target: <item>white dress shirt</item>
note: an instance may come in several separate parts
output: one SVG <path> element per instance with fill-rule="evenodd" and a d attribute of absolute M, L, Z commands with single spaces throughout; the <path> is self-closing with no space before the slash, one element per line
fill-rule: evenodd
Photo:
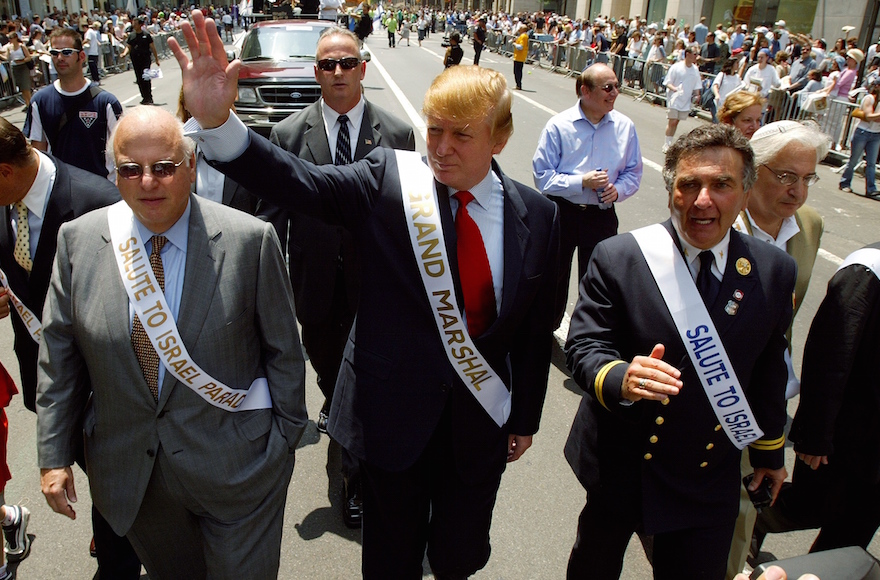
<path fill-rule="evenodd" d="M 324 121 L 324 126 L 328 141 L 331 154 L 335 162 L 337 140 L 341 124 L 337 121 L 341 114 L 329 107 L 323 99 L 321 99 L 321 108 Z M 361 97 L 357 104 L 346 113 L 348 120 L 349 142 L 351 145 L 351 158 L 354 160 L 357 147 L 357 141 L 362 123 L 365 104 L 363 97 Z"/>

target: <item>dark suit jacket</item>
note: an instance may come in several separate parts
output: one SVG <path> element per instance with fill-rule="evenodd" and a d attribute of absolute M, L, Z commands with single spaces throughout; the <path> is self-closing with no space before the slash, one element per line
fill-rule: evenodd
<path fill-rule="evenodd" d="M 233 180 L 229 178 L 224 178 L 224 183 L 222 197 L 222 204 L 229 207 L 242 211 L 251 215 L 255 215 L 258 205 L 258 198 L 252 193 L 248 191 Z M 196 188 L 196 183 L 194 182 L 191 189 L 192 193 L 199 193 Z M 198 162 L 205 162 L 199 155 Z"/>
<path fill-rule="evenodd" d="M 580 286 L 580 299 L 573 315 L 566 349 L 568 364 L 577 383 L 586 390 L 565 448 L 566 457 L 582 484 L 589 490 L 601 488 L 630 490 L 635 502 L 641 499 L 646 533 L 716 525 L 728 517 L 732 523 L 738 510 L 741 455 L 721 429 L 648 266 L 632 234 L 622 234 L 598 244 Z M 787 342 L 784 335 L 792 315 L 792 295 L 796 272 L 794 261 L 779 249 L 732 230 L 727 263 L 718 297 L 709 310 L 763 434 L 761 442 L 781 438 L 786 419 L 784 394 L 787 376 L 783 355 Z M 682 370 L 683 389 L 666 403 L 643 400 L 626 407 L 621 404 L 621 387 L 627 367 L 635 355 L 648 355 L 657 342 L 666 345 L 665 361 Z M 773 468 L 783 467 L 783 451 L 781 441 L 777 449 L 760 451 L 750 446 L 751 465 Z M 734 316 L 724 310 L 737 289 L 744 295 Z M 741 257 L 749 261 L 752 270 L 744 276 L 737 272 L 736 263 Z M 669 220 L 664 224 L 679 243 Z"/>
<path fill-rule="evenodd" d="M 296 304 L 297 316 L 301 324 L 315 324 L 327 319 L 332 303 L 338 265 L 341 259 L 345 284 L 344 290 L 351 313 L 356 311 L 358 298 L 360 261 L 352 235 L 341 225 L 332 225 L 311 216 L 284 210 L 273 204 L 260 200 L 257 212 L 260 217 L 273 223 L 289 259 L 289 268 Z M 273 128 L 269 140 L 303 159 L 319 165 L 325 165 L 333 163 L 323 119 L 321 101 L 317 101 L 297 114 L 289 116 Z M 415 142 L 412 128 L 366 100 L 361 126 L 354 153 L 354 160 L 362 159 L 377 146 L 395 149 L 415 150 Z"/>
<path fill-rule="evenodd" d="M 18 265 L 13 256 L 15 238 L 11 223 L 11 212 L 8 205 L 1 208 L 2 218 L 0 225 L 0 266 L 6 274 L 13 291 L 37 317 L 41 317 L 48 287 L 57 244 L 57 232 L 61 225 L 94 209 L 114 203 L 121 198 L 115 186 L 106 179 L 60 161 L 50 156 L 57 169 L 55 182 L 49 197 L 32 270 L 30 276 Z M 35 343 L 16 313 L 11 314 L 15 337 L 14 345 L 19 364 L 25 406 L 31 411 L 35 411 L 35 403 L 37 360 L 39 345 Z"/>
<path fill-rule="evenodd" d="M 409 238 L 400 187 L 396 157 L 392 149 L 376 148 L 364 160 L 345 166 L 316 166 L 298 159 L 251 131 L 249 148 L 234 162 L 216 166 L 253 191 L 258 191 L 271 202 L 347 227 L 362 250 L 360 303 L 341 367 L 330 414 L 329 430 L 334 439 L 358 457 L 378 467 L 394 471 L 406 469 L 421 455 L 447 406 L 451 413 L 454 453 L 462 477 L 485 475 L 488 461 L 504 465 L 508 433 L 527 435 L 538 431 L 549 367 L 558 242 L 557 206 L 530 188 L 506 178 L 493 162 L 504 188 L 504 283 L 499 319 L 474 343 L 512 390 L 512 410 L 508 423 L 500 429 L 465 388 L 444 353 Z M 455 230 L 446 187 L 438 184 L 439 205 L 454 280 L 459 280 L 455 248 Z"/>
<path fill-rule="evenodd" d="M 805 347 L 800 402 L 790 434 L 796 451 L 814 455 L 829 455 L 829 466 L 820 466 L 820 470 L 836 468 L 839 474 L 853 481 L 875 485 L 880 481 L 880 384 L 877 378 L 876 362 L 880 356 L 880 282 L 874 272 L 861 265 L 851 265 L 836 273 L 829 283 L 827 293 L 814 318 Z M 880 249 L 880 244 L 872 244 L 873 248 Z"/>

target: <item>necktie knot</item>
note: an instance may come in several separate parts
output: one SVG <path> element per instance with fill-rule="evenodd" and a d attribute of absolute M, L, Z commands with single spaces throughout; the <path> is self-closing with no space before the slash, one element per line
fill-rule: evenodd
<path fill-rule="evenodd" d="M 160 254 L 163 247 L 168 241 L 167 237 L 158 235 L 151 236 L 152 250 L 151 255 L 156 255 Z"/>
<path fill-rule="evenodd" d="M 343 114 L 338 117 L 338 121 L 340 124 L 341 128 L 346 128 L 347 124 L 349 120 L 347 116 L 348 115 Z"/>
<path fill-rule="evenodd" d="M 698 256 L 700 263 L 700 268 L 701 272 L 705 269 L 707 273 L 711 273 L 711 267 L 714 263 L 714 256 L 712 252 L 708 250 L 703 250 Z"/>
<path fill-rule="evenodd" d="M 468 191 L 460 191 L 452 195 L 459 201 L 460 207 L 466 207 L 469 203 L 475 199 L 472 193 Z"/>

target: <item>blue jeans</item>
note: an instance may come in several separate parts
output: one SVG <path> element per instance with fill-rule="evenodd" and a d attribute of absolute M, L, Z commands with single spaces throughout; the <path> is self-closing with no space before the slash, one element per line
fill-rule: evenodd
<path fill-rule="evenodd" d="M 875 175 L 876 165 L 880 151 L 880 132 L 871 132 L 857 128 L 851 142 L 851 155 L 849 161 L 840 181 L 840 187 L 850 187 L 852 180 L 854 169 L 864 153 L 866 162 L 865 174 L 866 182 L 866 193 L 871 193 L 877 191 L 875 183 Z"/>

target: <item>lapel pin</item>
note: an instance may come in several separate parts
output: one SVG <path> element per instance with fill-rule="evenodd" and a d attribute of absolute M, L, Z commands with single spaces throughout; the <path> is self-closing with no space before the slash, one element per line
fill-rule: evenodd
<path fill-rule="evenodd" d="M 737 289 L 734 293 L 733 296 L 736 301 L 740 301 L 744 298 L 744 294 L 741 290 Z"/>
<path fill-rule="evenodd" d="M 736 268 L 739 274 L 744 276 L 748 275 L 751 271 L 751 265 L 748 259 L 744 258 L 739 258 L 736 262 Z"/>
<path fill-rule="evenodd" d="M 365 139 L 365 144 L 368 145 L 372 145 L 372 140 L 370 139 Z"/>
<path fill-rule="evenodd" d="M 726 305 L 724 310 L 727 314 L 732 316 L 736 314 L 738 310 L 739 304 L 733 301 L 734 300 L 729 300 Z"/>

